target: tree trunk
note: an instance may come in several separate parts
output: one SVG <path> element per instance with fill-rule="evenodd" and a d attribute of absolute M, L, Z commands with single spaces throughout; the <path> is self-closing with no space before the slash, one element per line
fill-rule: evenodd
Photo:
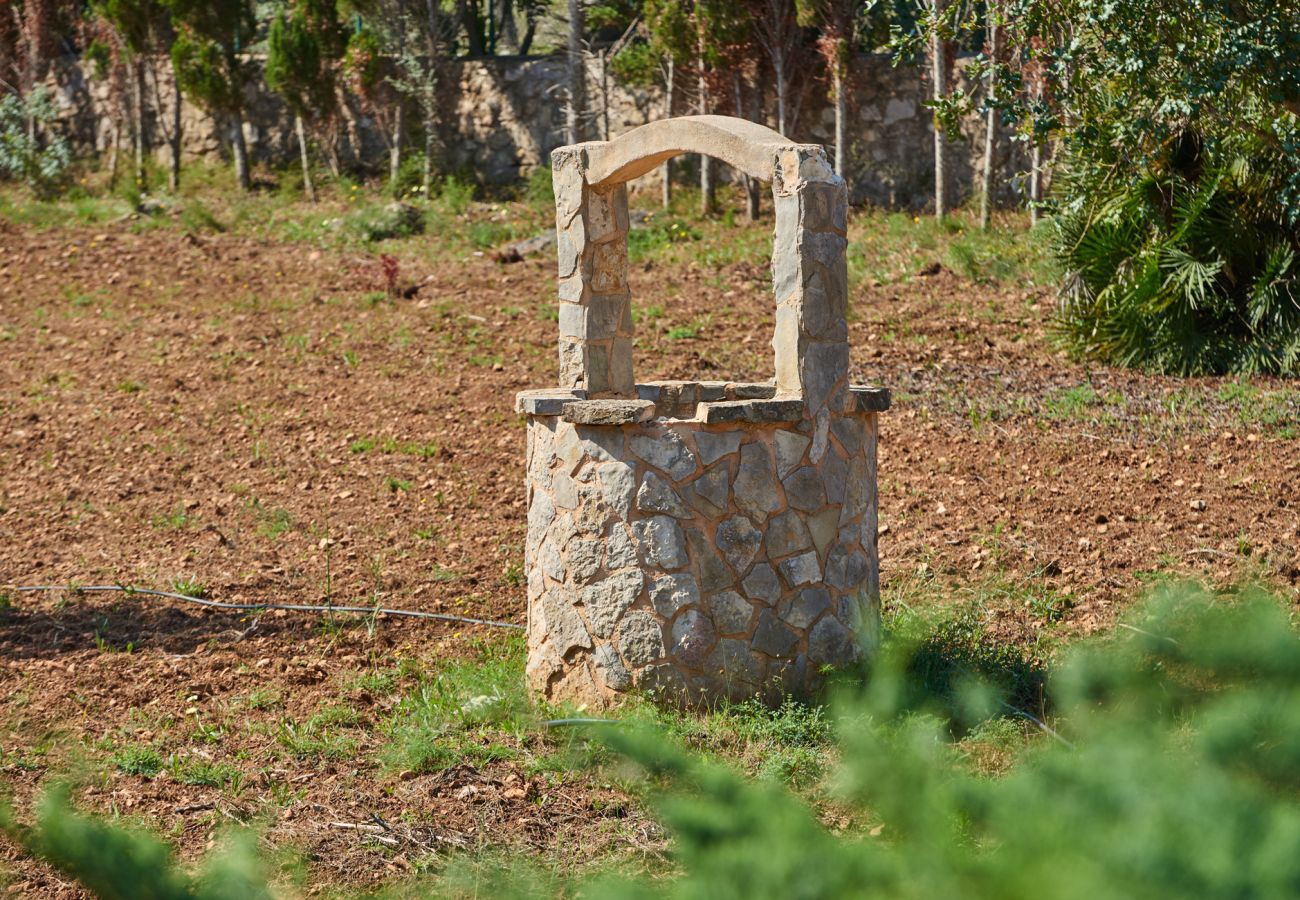
<path fill-rule="evenodd" d="M 758 184 L 757 180 L 744 173 L 743 182 L 746 198 L 746 211 L 748 220 L 752 222 L 758 220 L 760 213 Z M 749 119 L 744 98 L 743 81 L 739 69 L 733 69 L 733 84 L 735 108 L 738 117 Z"/>
<path fill-rule="evenodd" d="M 1002 32 L 997 17 L 997 8 L 995 3 L 990 2 L 988 8 L 988 34 L 992 67 L 990 68 L 987 91 L 987 101 L 990 105 L 987 113 L 986 132 L 980 194 L 980 228 L 986 230 L 990 227 L 991 217 L 995 153 L 998 127 L 998 111 L 992 104 L 996 97 L 997 79 L 997 66 L 1001 53 Z"/>
<path fill-rule="evenodd" d="M 400 97 L 398 97 L 395 105 L 394 120 L 390 149 L 389 171 L 390 191 L 396 196 L 397 192 L 402 158 L 402 146 L 404 135 L 404 106 Z"/>
<path fill-rule="evenodd" d="M 426 201 L 431 199 L 431 194 L 433 178 L 433 166 L 435 134 L 434 101 L 433 97 L 426 97 L 423 106 L 424 132 L 424 155 L 422 179 L 423 195 Z"/>
<path fill-rule="evenodd" d="M 1041 147 L 1036 143 L 1031 148 L 1030 182 L 1029 187 L 1031 225 L 1036 225 L 1039 220 L 1039 206 L 1041 199 L 1041 177 L 1042 155 Z"/>
<path fill-rule="evenodd" d="M 568 101 L 566 112 L 566 141 L 571 144 L 580 142 L 584 135 L 583 118 L 586 110 L 585 69 L 582 41 L 583 27 L 583 11 L 580 0 L 567 0 L 569 24 L 567 58 Z"/>
<path fill-rule="evenodd" d="M 511 53 L 517 54 L 519 50 L 519 43 L 518 34 L 514 11 L 514 0 L 502 0 L 500 12 L 500 23 L 499 34 L 501 42 Z"/>
<path fill-rule="evenodd" d="M 182 157 L 182 105 L 183 99 L 174 64 L 171 69 L 173 94 L 171 140 L 171 151 L 169 181 L 169 189 L 174 193 L 179 190 L 181 178 Z"/>
<path fill-rule="evenodd" d="M 309 202 L 315 203 L 317 198 L 311 172 L 305 126 L 303 118 L 300 114 L 295 113 L 294 120 L 294 125 L 299 145 L 305 196 Z"/>
<path fill-rule="evenodd" d="M 711 215 L 715 207 L 715 190 L 712 167 L 712 158 L 706 154 L 701 154 L 700 162 L 701 215 Z M 698 114 L 703 115 L 709 114 L 709 103 L 706 73 L 704 33 L 702 27 L 697 25 L 698 83 Z"/>
<path fill-rule="evenodd" d="M 146 150 L 144 96 L 144 77 L 143 60 L 137 55 L 130 65 L 133 114 L 134 181 L 137 188 L 143 188 L 145 184 L 145 158 Z"/>
<path fill-rule="evenodd" d="M 846 177 L 846 134 L 847 102 L 843 64 L 838 58 L 832 69 L 832 78 L 835 103 L 834 115 L 835 141 L 835 171 L 842 177 Z"/>
<path fill-rule="evenodd" d="M 666 87 L 665 95 L 666 117 L 671 117 L 673 113 L 674 89 L 674 63 L 670 56 L 667 62 L 665 83 Z M 671 157 L 662 164 L 662 205 L 664 209 L 669 209 L 672 191 L 671 172 Z"/>
<path fill-rule="evenodd" d="M 122 127 L 121 116 L 112 119 L 112 140 L 108 165 L 109 169 L 109 191 L 115 190 L 119 172 L 120 147 Z"/>
<path fill-rule="evenodd" d="M 484 55 L 484 50 L 481 37 L 478 31 L 475 13 L 475 4 L 461 0 L 458 4 L 463 29 L 465 33 L 470 57 L 480 57 Z"/>
<path fill-rule="evenodd" d="M 787 81 L 785 75 L 785 61 L 781 53 L 773 55 L 772 60 L 775 80 L 777 107 L 777 131 L 784 136 L 787 128 Z"/>
<path fill-rule="evenodd" d="M 237 109 L 232 113 L 233 125 L 232 145 L 238 187 L 245 192 L 251 190 L 251 183 L 247 147 L 243 130 L 243 115 L 241 109 Z"/>
<path fill-rule="evenodd" d="M 937 111 L 933 118 L 935 177 L 935 218 L 941 220 L 947 215 L 946 178 L 946 153 L 945 138 Z M 944 41 L 936 22 L 932 28 L 931 43 L 933 97 L 934 101 L 941 101 L 947 94 L 947 77 Z M 933 0 L 936 19 L 941 14 L 946 5 L 945 0 Z"/>

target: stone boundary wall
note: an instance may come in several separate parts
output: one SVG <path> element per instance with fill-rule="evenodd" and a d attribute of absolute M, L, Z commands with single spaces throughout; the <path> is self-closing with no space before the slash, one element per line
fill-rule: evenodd
<path fill-rule="evenodd" d="M 530 175 L 563 141 L 564 62 L 559 56 L 456 61 L 447 65 L 446 98 L 438 135 L 447 169 L 462 170 L 490 184 L 507 184 Z M 929 87 L 918 68 L 892 66 L 886 56 L 859 56 L 853 69 L 849 99 L 850 171 L 845 174 L 854 204 L 870 203 L 891 208 L 921 209 L 932 201 L 933 163 L 931 116 L 924 103 Z M 50 79 L 64 109 L 64 127 L 80 153 L 106 152 L 112 135 L 107 86 L 88 77 L 89 67 L 74 59 L 63 60 Z M 596 62 L 589 87 L 595 139 L 606 139 L 668 114 L 660 91 L 629 90 L 608 80 L 603 87 Z M 247 98 L 246 137 L 254 162 L 291 163 L 297 155 L 291 117 L 279 98 L 263 89 L 258 75 Z M 386 146 L 378 125 L 353 97 L 348 97 L 340 132 L 340 155 L 345 167 L 360 160 L 379 171 L 387 165 Z M 959 200 L 970 196 L 983 162 L 983 123 L 974 116 L 963 124 L 963 139 L 950 144 L 951 191 Z M 830 146 L 833 141 L 833 110 L 823 85 L 809 79 L 792 139 Z M 227 153 L 228 142 L 221 127 L 200 109 L 187 102 L 182 107 L 183 148 L 186 156 L 213 158 Z M 146 89 L 146 120 L 160 160 L 167 152 L 156 109 L 171 110 L 172 97 L 166 61 L 156 61 Z M 1019 173 L 1027 169 L 1026 153 L 1003 138 L 998 153 L 1001 203 L 1021 202 Z M 658 176 L 652 173 L 632 184 L 633 192 Z M 956 87 L 965 86 L 959 62 Z M 129 152 L 129 139 L 123 138 L 123 152 Z"/>

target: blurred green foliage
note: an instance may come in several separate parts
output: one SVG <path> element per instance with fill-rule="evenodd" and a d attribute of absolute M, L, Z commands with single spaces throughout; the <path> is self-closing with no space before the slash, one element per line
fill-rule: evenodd
<path fill-rule="evenodd" d="M 1046 697 L 1037 699 L 995 675 L 1024 667 L 992 656 L 976 664 L 960 620 L 940 635 L 904 634 L 887 643 L 869 679 L 839 683 L 833 723 L 812 708 L 736 718 L 740 728 L 779 735 L 790 747 L 835 740 L 842 761 L 830 786 L 838 815 L 833 829 L 779 779 L 754 778 L 680 743 L 641 716 L 623 728 L 600 728 L 599 741 L 638 767 L 642 794 L 673 837 L 670 873 L 614 871 L 594 876 L 541 875 L 519 861 L 464 860 L 432 882 L 405 885 L 401 896 L 573 896 L 609 898 L 999 898 L 1283 898 L 1300 891 L 1300 643 L 1281 601 L 1253 588 L 1225 598 L 1193 585 L 1165 585 L 1111 634 L 1079 644 L 1046 676 Z M 266 896 L 264 882 L 242 843 L 209 861 L 206 878 L 190 879 L 156 839 L 73 813 L 58 793 L 46 797 L 30 829 L 5 818 L 9 835 L 102 897 Z M 438 728 L 444 711 L 465 705 L 458 675 L 450 673 L 408 717 Z M 965 758 L 973 744 L 1004 749 L 1017 743 L 1022 726 L 1038 737 L 1025 741 L 1006 773 L 993 778 L 974 770 Z M 934 658 L 946 654 L 960 660 L 935 679 Z M 231 872 L 233 888 L 211 877 L 214 871 Z"/>

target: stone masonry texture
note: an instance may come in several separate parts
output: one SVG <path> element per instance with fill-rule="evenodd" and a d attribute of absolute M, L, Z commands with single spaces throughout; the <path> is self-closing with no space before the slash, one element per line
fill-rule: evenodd
<path fill-rule="evenodd" d="M 817 146 L 791 144 L 778 134 L 717 116 L 658 122 L 618 141 L 559 148 L 553 156 L 558 238 L 560 388 L 523 393 L 518 406 L 527 413 L 528 531 L 525 552 L 528 589 L 528 679 L 533 690 L 551 701 L 605 707 L 629 690 L 641 690 L 687 705 L 760 696 L 769 702 L 817 690 L 828 667 L 853 667 L 872 648 L 879 622 L 876 473 L 877 419 L 888 398 L 847 384 L 845 188 Z M 627 195 L 619 173 L 634 172 L 669 152 L 713 152 L 772 181 L 777 216 L 773 263 L 775 384 L 634 383 L 627 269 Z"/>

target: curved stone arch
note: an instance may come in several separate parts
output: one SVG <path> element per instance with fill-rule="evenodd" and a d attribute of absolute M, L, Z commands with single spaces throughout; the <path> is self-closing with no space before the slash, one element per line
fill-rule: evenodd
<path fill-rule="evenodd" d="M 682 154 L 704 154 L 720 160 L 750 176 L 765 181 L 772 181 L 775 160 L 782 149 L 800 147 L 769 127 L 746 120 L 727 116 L 701 115 L 660 120 L 640 126 L 609 141 L 583 144 L 588 184 L 594 187 L 623 183 L 647 173 L 666 160 Z"/>
<path fill-rule="evenodd" d="M 845 410 L 853 402 L 848 388 L 847 299 L 847 193 L 843 180 L 831 168 L 820 145 L 795 144 L 766 127 L 744 120 L 720 116 L 694 116 L 649 123 L 608 142 L 590 142 L 557 148 L 552 154 L 559 270 L 559 326 L 560 388 L 585 391 L 587 398 L 637 398 L 632 361 L 633 330 L 628 282 L 626 181 L 651 170 L 663 160 L 684 153 L 702 153 L 723 160 L 754 177 L 772 181 L 776 217 L 772 269 L 776 305 L 774 346 L 777 399 L 802 400 L 808 417 L 821 420 L 830 409 Z"/>

